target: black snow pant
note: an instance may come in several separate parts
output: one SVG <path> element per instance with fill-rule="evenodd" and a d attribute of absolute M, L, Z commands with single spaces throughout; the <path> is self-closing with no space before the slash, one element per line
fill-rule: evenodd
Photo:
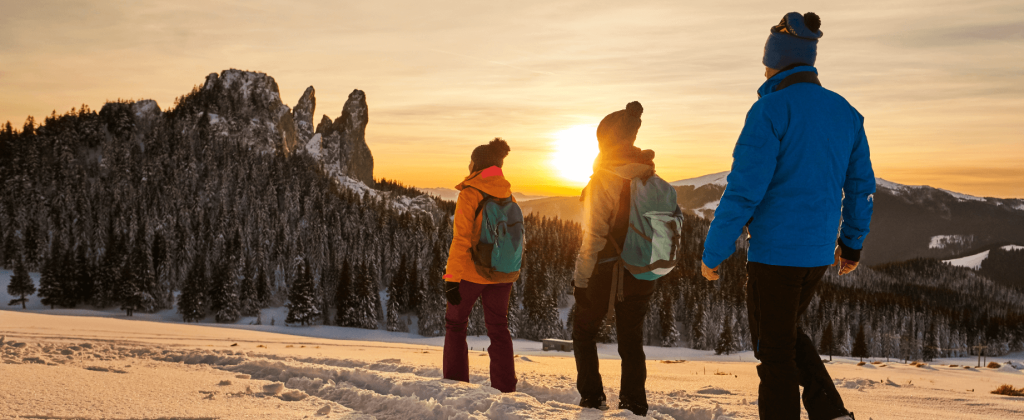
<path fill-rule="evenodd" d="M 647 375 L 646 358 L 643 347 L 643 324 L 655 286 L 655 281 L 636 280 L 629 272 L 624 272 L 623 279 L 624 300 L 615 304 L 615 323 L 619 354 L 621 358 L 620 408 L 627 409 L 638 415 L 646 415 L 648 407 L 645 385 Z M 606 400 L 599 368 L 596 340 L 608 312 L 614 263 L 604 263 L 596 266 L 587 288 L 575 288 L 576 309 L 574 314 L 572 339 L 577 369 L 577 388 L 583 400 Z"/>
<path fill-rule="evenodd" d="M 761 420 L 796 420 L 800 418 L 800 386 L 804 388 L 802 399 L 810 420 L 830 420 L 848 414 L 843 402 L 810 337 L 799 328 L 799 319 L 806 310 L 819 283 L 828 266 L 811 268 L 779 266 L 747 262 L 747 292 L 748 316 L 755 355 L 761 362 L 756 368 L 761 381 L 759 387 L 759 412 Z"/>

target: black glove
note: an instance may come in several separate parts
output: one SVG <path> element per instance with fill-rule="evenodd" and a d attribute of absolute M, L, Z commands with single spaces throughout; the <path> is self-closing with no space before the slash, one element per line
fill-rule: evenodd
<path fill-rule="evenodd" d="M 459 290 L 460 282 L 449 282 L 445 281 L 446 286 L 445 290 L 446 298 L 449 304 L 456 306 L 461 303 L 461 296 Z"/>

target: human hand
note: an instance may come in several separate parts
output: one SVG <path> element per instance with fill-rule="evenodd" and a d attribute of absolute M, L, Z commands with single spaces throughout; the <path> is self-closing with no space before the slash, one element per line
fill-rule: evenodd
<path fill-rule="evenodd" d="M 858 267 L 859 263 L 860 262 L 847 260 L 841 257 L 842 251 L 841 247 L 837 246 L 835 250 L 835 258 L 833 263 L 831 266 L 839 265 L 838 273 L 840 276 L 843 275 L 848 274 L 853 271 Z"/>
<path fill-rule="evenodd" d="M 710 268 L 702 262 L 701 271 L 703 276 L 709 281 L 714 281 L 719 279 L 721 277 L 717 271 L 720 267 L 720 266 L 714 268 Z"/>
<path fill-rule="evenodd" d="M 449 304 L 456 306 L 461 303 L 461 295 L 459 291 L 460 282 L 446 282 L 446 286 L 445 290 L 446 298 Z"/>

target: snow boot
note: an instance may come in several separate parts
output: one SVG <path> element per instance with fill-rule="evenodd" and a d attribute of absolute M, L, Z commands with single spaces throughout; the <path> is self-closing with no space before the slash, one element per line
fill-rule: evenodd
<path fill-rule="evenodd" d="M 854 419 L 854 415 L 852 412 L 848 412 L 847 414 L 836 418 L 833 420 L 856 420 Z"/>
<path fill-rule="evenodd" d="M 646 417 L 648 410 L 648 406 L 646 403 L 642 404 L 639 404 L 627 401 L 620 401 L 619 405 L 619 409 L 627 410 L 638 416 Z"/>
<path fill-rule="evenodd" d="M 607 411 L 609 408 L 606 403 L 606 397 L 603 395 L 595 397 L 582 397 L 579 406 L 583 408 L 592 408 L 597 409 L 603 411 Z"/>

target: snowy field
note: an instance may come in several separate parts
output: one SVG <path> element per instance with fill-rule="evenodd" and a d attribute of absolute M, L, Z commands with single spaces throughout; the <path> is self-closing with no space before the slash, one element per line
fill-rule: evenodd
<path fill-rule="evenodd" d="M 535 344 L 517 340 L 519 392 L 503 395 L 488 386 L 486 352 L 471 351 L 472 384 L 459 383 L 440 379 L 441 349 L 432 338 L 413 345 L 405 335 L 365 330 L 366 335 L 382 338 L 376 341 L 309 337 L 333 327 L 288 328 L 283 331 L 308 333 L 301 336 L 257 330 L 91 316 L 50 315 L 42 311 L 0 311 L 0 363 L 0 418 L 160 419 L 252 418 L 281 419 L 319 418 L 342 419 L 568 419 L 633 418 L 633 414 L 615 409 L 607 412 L 577 409 L 574 360 L 565 353 L 540 352 Z M 976 359 L 940 360 L 923 367 L 892 363 L 857 365 L 856 360 L 838 358 L 828 365 L 849 407 L 862 419 L 997 419 L 1024 418 L 1024 397 L 1006 397 L 988 393 L 1003 383 L 1024 388 L 1024 374 L 1005 362 L 1001 369 L 949 367 L 953 364 L 974 366 Z M 652 418 L 719 420 L 756 418 L 756 371 L 749 353 L 724 357 L 687 349 L 649 348 L 650 359 L 648 387 Z M 613 347 L 604 345 L 602 371 L 614 407 L 619 377 Z M 1020 360 L 1023 354 L 998 359 Z"/>

